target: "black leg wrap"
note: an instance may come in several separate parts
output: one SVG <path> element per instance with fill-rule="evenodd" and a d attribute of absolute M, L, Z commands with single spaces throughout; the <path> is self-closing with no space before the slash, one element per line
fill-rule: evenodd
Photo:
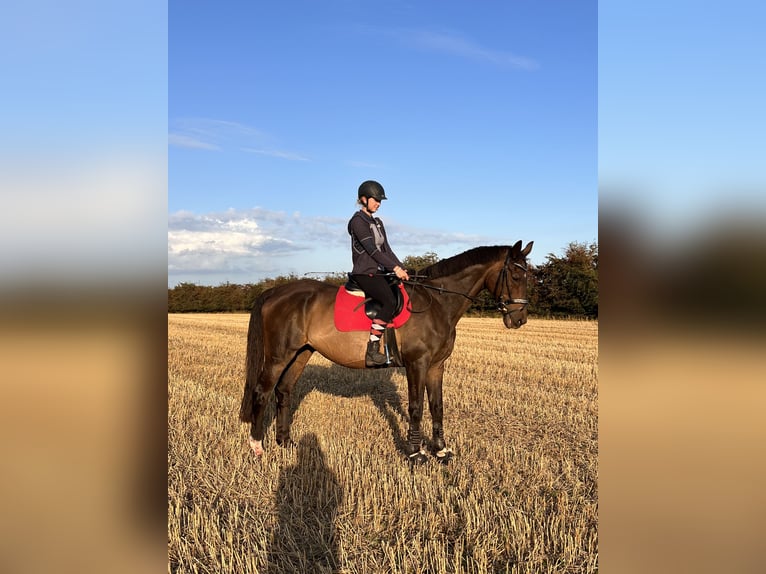
<path fill-rule="evenodd" d="M 443 428 L 434 429 L 432 447 L 432 451 L 437 461 L 442 464 L 448 464 L 453 458 L 454 454 L 451 448 L 447 448 L 444 439 L 444 433 Z"/>
<path fill-rule="evenodd" d="M 422 434 L 420 430 L 409 429 L 408 433 L 407 446 L 407 450 L 408 454 L 412 453 L 417 452 L 421 449 L 422 441 Z"/>
<path fill-rule="evenodd" d="M 427 461 L 426 453 L 422 446 L 422 438 L 421 431 L 410 429 L 408 432 L 408 438 L 407 451 L 409 462 L 413 466 L 422 464 Z"/>
<path fill-rule="evenodd" d="M 433 439 L 431 447 L 431 450 L 435 453 L 444 449 L 446 445 L 444 438 L 444 431 L 442 427 L 433 429 Z"/>

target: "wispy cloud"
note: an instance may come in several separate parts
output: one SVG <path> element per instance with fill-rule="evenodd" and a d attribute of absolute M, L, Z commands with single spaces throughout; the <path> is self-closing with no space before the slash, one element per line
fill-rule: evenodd
<path fill-rule="evenodd" d="M 168 143 L 173 146 L 191 149 L 195 149 L 216 150 L 220 149 L 219 146 L 186 134 L 170 133 L 168 136 Z"/>
<path fill-rule="evenodd" d="M 398 39 L 404 43 L 412 45 L 422 50 L 441 53 L 468 59 L 486 62 L 498 66 L 529 71 L 537 69 L 541 66 L 536 60 L 504 50 L 494 49 L 483 45 L 457 32 L 451 31 L 439 31 L 416 29 L 398 29 L 392 32 Z"/>
<path fill-rule="evenodd" d="M 241 148 L 241 151 L 261 155 L 293 161 L 309 161 L 309 158 L 299 154 L 291 152 L 273 149 L 263 149 L 245 148 Z"/>
<path fill-rule="evenodd" d="M 310 161 L 305 155 L 277 148 L 272 143 L 273 138 L 268 134 L 248 125 L 231 121 L 207 118 L 178 118 L 171 122 L 168 140 L 169 145 L 182 148 L 217 151 L 235 150 L 250 153 L 256 153 L 265 156 L 294 161 Z"/>
<path fill-rule="evenodd" d="M 446 247 L 467 249 L 484 243 L 487 238 L 480 235 L 432 229 L 421 229 L 389 222 L 386 226 L 389 235 L 395 236 L 399 252 L 404 249 L 406 253 L 419 254 L 426 251 L 434 251 L 439 252 Z"/>
<path fill-rule="evenodd" d="M 231 121 L 207 118 L 178 118 L 171 122 L 169 137 L 169 143 L 176 146 L 203 149 L 221 149 L 222 147 L 246 141 L 260 140 L 266 137 L 264 133 L 250 126 L 240 123 Z"/>

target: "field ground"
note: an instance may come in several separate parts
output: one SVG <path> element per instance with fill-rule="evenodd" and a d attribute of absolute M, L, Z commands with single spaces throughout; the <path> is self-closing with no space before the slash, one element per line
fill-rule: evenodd
<path fill-rule="evenodd" d="M 407 390 L 404 369 L 368 371 L 339 368 L 315 353 L 294 392 L 292 436 L 298 447 L 283 450 L 274 443 L 273 411 L 267 414 L 266 455 L 257 461 L 247 444 L 248 426 L 239 422 L 238 413 L 243 385 L 248 315 L 169 315 L 168 320 L 168 520 L 169 572 L 291 572 L 388 573 L 594 572 L 598 570 L 597 525 L 598 322 L 535 319 L 516 331 L 505 330 L 500 319 L 463 318 L 458 325 L 457 345 L 444 374 L 445 439 L 457 456 L 448 467 L 434 461 L 410 471 L 401 450 L 407 430 Z M 430 415 L 424 414 L 423 430 L 430 437 Z"/>

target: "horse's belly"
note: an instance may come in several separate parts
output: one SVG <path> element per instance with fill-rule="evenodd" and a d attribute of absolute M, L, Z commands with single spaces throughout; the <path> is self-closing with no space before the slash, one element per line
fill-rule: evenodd
<path fill-rule="evenodd" d="M 367 342 L 369 339 L 369 333 L 364 331 L 356 332 L 341 332 L 334 329 L 332 333 L 328 332 L 314 338 L 310 342 L 311 346 L 319 353 L 331 362 L 351 368 L 365 368 L 365 357 Z"/>

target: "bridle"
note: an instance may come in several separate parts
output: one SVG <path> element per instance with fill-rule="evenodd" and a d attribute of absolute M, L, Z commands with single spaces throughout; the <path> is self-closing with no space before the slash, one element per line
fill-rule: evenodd
<path fill-rule="evenodd" d="M 528 304 L 528 300 L 519 298 L 502 299 L 502 290 L 505 285 L 508 294 L 512 293 L 509 282 L 511 278 L 510 264 L 524 270 L 526 281 L 526 274 L 528 270 L 526 265 L 511 260 L 511 253 L 509 252 L 506 258 L 495 285 L 492 295 L 499 311 L 504 315 L 522 311 Z M 421 287 L 429 290 L 436 291 L 441 294 L 447 293 L 461 296 L 475 303 L 481 300 L 477 297 L 473 297 L 468 294 L 418 282 L 409 280 L 401 280 L 402 283 L 416 287 Z M 431 305 L 433 298 L 425 309 L 419 310 L 410 309 L 414 313 L 421 313 L 426 311 Z M 507 309 L 510 304 L 520 304 L 521 308 L 511 309 Z"/>
<path fill-rule="evenodd" d="M 502 299 L 502 291 L 504 285 L 509 296 L 511 292 L 511 286 L 509 283 L 511 271 L 508 264 L 510 264 L 523 270 L 524 272 L 524 280 L 526 280 L 527 266 L 511 260 L 511 253 L 509 252 L 497 280 L 493 294 L 493 296 L 497 303 L 497 309 L 504 315 L 509 313 L 518 312 L 524 309 L 528 304 L 528 300 L 519 298 Z M 509 309 L 507 306 L 513 304 L 520 304 L 521 308 Z"/>

